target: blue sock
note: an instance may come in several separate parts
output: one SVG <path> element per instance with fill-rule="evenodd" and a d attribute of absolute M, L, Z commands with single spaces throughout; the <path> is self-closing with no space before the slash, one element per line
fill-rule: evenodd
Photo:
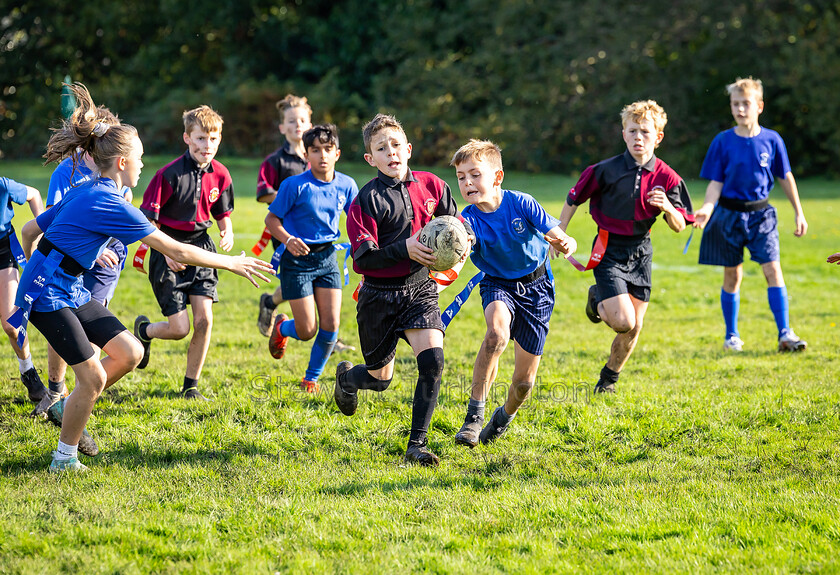
<path fill-rule="evenodd" d="M 789 328 L 789 310 L 786 286 L 780 286 L 778 287 L 768 287 L 767 293 L 770 308 L 774 316 L 778 331 L 778 337 L 781 337 Z"/>
<path fill-rule="evenodd" d="M 722 289 L 720 296 L 721 305 L 726 327 L 726 340 L 733 336 L 739 337 L 737 325 L 740 302 L 740 296 L 739 292 L 731 293 L 727 292 Z"/>
<path fill-rule="evenodd" d="M 321 374 L 335 346 L 338 336 L 338 331 L 330 332 L 319 329 L 314 341 L 310 355 L 309 363 L 305 375 L 305 380 L 316 382 Z"/>
<path fill-rule="evenodd" d="M 298 335 L 296 331 L 294 320 L 290 319 L 283 322 L 280 326 L 280 333 L 284 336 L 292 337 L 297 340 L 301 339 Z"/>

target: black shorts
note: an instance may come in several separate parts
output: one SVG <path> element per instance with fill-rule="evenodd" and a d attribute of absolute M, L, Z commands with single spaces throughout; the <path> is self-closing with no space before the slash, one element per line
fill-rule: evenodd
<path fill-rule="evenodd" d="M 638 238 L 622 236 L 610 235 L 605 253 L 600 264 L 593 271 L 597 286 L 597 298 L 598 302 L 626 293 L 641 301 L 646 302 L 650 301 L 650 297 L 652 282 L 652 246 L 649 235 Z"/>
<path fill-rule="evenodd" d="M 8 234 L 0 240 L 0 269 L 19 268 L 15 257 L 11 250 L 10 243 L 10 236 L 14 233 L 14 228 L 11 228 L 9 234 Z"/>
<path fill-rule="evenodd" d="M 99 302 L 92 300 L 76 309 L 67 307 L 51 312 L 31 312 L 30 321 L 40 332 L 63 360 L 70 366 L 89 360 L 94 354 L 91 343 L 101 348 L 126 329 L 116 317 Z"/>
<path fill-rule="evenodd" d="M 185 309 L 189 303 L 189 296 L 194 295 L 210 297 L 214 303 L 218 301 L 216 288 L 218 281 L 218 272 L 212 268 L 188 266 L 182 272 L 174 272 L 167 266 L 164 255 L 150 248 L 149 265 L 149 278 L 154 294 L 165 317 L 169 317 Z M 193 245 L 214 253 L 217 252 L 214 242 L 206 232 L 202 232 L 195 237 L 173 238 L 179 241 Z"/>
<path fill-rule="evenodd" d="M 367 368 L 373 370 L 382 368 L 390 362 L 395 356 L 398 338 L 406 339 L 404 330 L 413 329 L 437 329 L 444 333 L 445 327 L 442 321 L 438 298 L 437 284 L 428 277 L 428 272 L 424 269 L 417 281 L 401 285 L 373 285 L 368 281 L 364 282 L 359 290 L 357 308 L 357 319 L 361 349 Z"/>

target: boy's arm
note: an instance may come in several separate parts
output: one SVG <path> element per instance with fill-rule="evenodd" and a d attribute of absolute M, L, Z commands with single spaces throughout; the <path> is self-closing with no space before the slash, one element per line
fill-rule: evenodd
<path fill-rule="evenodd" d="M 284 227 L 282 221 L 276 214 L 269 212 L 265 219 L 265 226 L 272 235 L 276 239 L 286 246 L 286 248 L 292 255 L 297 256 L 307 255 L 310 251 L 309 247 L 299 238 L 292 236 Z"/>
<path fill-rule="evenodd" d="M 695 218 L 694 227 L 703 229 L 708 222 L 716 204 L 720 198 L 723 186 L 723 182 L 712 180 L 708 184 L 703 204 L 694 214 Z"/>
<path fill-rule="evenodd" d="M 577 244 L 576 240 L 564 232 L 562 225 L 555 226 L 544 235 L 544 239 L 551 245 L 553 249 L 562 254 L 567 258 L 577 251 Z"/>
<path fill-rule="evenodd" d="M 233 246 L 234 236 L 231 219 L 228 215 L 216 221 L 220 231 L 220 246 L 224 251 L 229 252 Z"/>
<path fill-rule="evenodd" d="M 26 186 L 27 192 L 26 200 L 33 215 L 33 217 L 36 217 L 44 211 L 44 207 L 39 190 L 30 186 Z"/>
<path fill-rule="evenodd" d="M 648 192 L 647 203 L 652 206 L 657 208 L 664 213 L 664 217 L 670 228 L 677 233 L 681 232 L 686 226 L 685 216 L 676 209 L 667 196 L 666 192 L 661 188 L 654 188 Z"/>
<path fill-rule="evenodd" d="M 21 246 L 28 261 L 30 259 L 39 239 L 43 233 L 42 229 L 39 226 L 36 219 L 34 219 L 27 222 L 21 230 Z"/>
<path fill-rule="evenodd" d="M 784 179 L 779 178 L 779 182 L 794 209 L 795 215 L 795 224 L 796 228 L 794 232 L 795 236 L 800 237 L 805 235 L 808 227 L 801 204 L 797 186 L 792 172 L 787 172 Z"/>
<path fill-rule="evenodd" d="M 559 218 L 560 222 L 559 226 L 560 230 L 564 232 L 567 228 L 570 221 L 576 212 L 578 205 L 570 204 L 565 201 Z"/>

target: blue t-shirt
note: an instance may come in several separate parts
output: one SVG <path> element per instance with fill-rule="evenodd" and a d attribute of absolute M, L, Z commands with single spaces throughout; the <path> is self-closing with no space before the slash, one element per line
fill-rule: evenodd
<path fill-rule="evenodd" d="M 269 211 L 281 219 L 287 232 L 308 244 L 326 243 L 337 240 L 340 236 L 339 220 L 341 210 L 347 211 L 358 194 L 358 188 L 354 180 L 338 171 L 331 182 L 322 182 L 314 177 L 310 169 L 301 174 L 287 178 L 282 183 L 275 198 L 269 207 Z"/>
<path fill-rule="evenodd" d="M 471 258 L 476 267 L 488 275 L 504 279 L 515 279 L 526 275 L 536 270 L 545 261 L 548 254 L 549 245 L 543 238 L 544 234 L 560 224 L 559 220 L 549 215 L 545 210 L 532 196 L 518 191 L 502 190 L 502 200 L 499 208 L 492 212 L 484 212 L 472 204 L 462 209 L 462 215 L 472 226 L 476 239 Z"/>
<path fill-rule="evenodd" d="M 21 205 L 26 202 L 27 194 L 27 190 L 26 186 L 15 181 L 4 177 L 0 177 L 0 237 L 5 237 L 11 230 L 11 222 L 14 216 L 13 202 Z"/>
<path fill-rule="evenodd" d="M 62 201 L 36 218 L 39 227 L 50 242 L 85 268 L 90 269 L 112 237 L 128 245 L 152 233 L 156 230 L 139 209 L 126 202 L 113 180 L 100 177 L 78 187 Z M 34 311 L 52 311 L 65 307 L 76 308 L 90 300 L 90 293 L 82 286 L 82 278 L 72 276 L 59 269 L 45 287 L 42 294 L 33 304 Z M 44 258 L 36 251 L 23 273 L 20 284 L 21 288 L 30 284 L 36 275 Z M 18 289 L 16 303 L 23 298 L 22 289 Z"/>
<path fill-rule="evenodd" d="M 791 169 L 785 145 L 781 137 L 776 131 L 762 127 L 760 133 L 753 137 L 742 137 L 737 135 L 734 128 L 719 133 L 712 142 L 705 158 L 700 174 L 702 178 L 723 183 L 722 197 L 746 201 L 762 200 L 767 198 L 774 184 L 774 177 L 783 179 Z"/>
<path fill-rule="evenodd" d="M 49 184 L 46 205 L 48 207 L 59 203 L 66 194 L 73 191 L 82 184 L 94 179 L 94 174 L 83 161 L 79 161 L 74 172 L 72 158 L 68 157 L 61 162 L 52 173 Z M 123 197 L 131 190 L 124 186 L 122 189 Z"/>

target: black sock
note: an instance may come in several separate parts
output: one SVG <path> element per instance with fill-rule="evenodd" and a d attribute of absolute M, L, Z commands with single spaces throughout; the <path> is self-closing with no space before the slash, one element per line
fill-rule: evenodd
<path fill-rule="evenodd" d="M 437 401 L 444 367 L 444 354 L 442 348 L 430 348 L 418 354 L 416 359 L 418 367 L 418 379 L 412 409 L 412 422 L 409 440 L 409 444 L 425 444 L 426 436 Z"/>
<path fill-rule="evenodd" d="M 190 389 L 197 389 L 197 383 L 200 378 L 194 378 L 196 379 L 190 378 L 185 376 L 184 379 L 182 393 L 186 392 Z"/>
<path fill-rule="evenodd" d="M 600 373 L 600 381 L 605 383 L 609 383 L 616 384 L 619 378 L 620 372 L 616 372 L 609 368 L 605 364 Z"/>
<path fill-rule="evenodd" d="M 368 369 L 366 365 L 356 365 L 345 374 L 345 389 L 354 390 L 371 390 L 381 392 L 388 388 L 392 379 L 384 380 L 380 380 L 375 378 L 369 374 Z"/>
<path fill-rule="evenodd" d="M 274 303 L 273 298 L 274 297 L 268 297 L 270 298 L 265 298 L 265 307 L 270 310 L 275 310 L 277 306 L 278 305 Z"/>
<path fill-rule="evenodd" d="M 65 386 L 64 380 L 58 381 L 60 382 L 55 382 L 51 380 L 48 381 L 49 390 L 55 393 L 59 393 L 63 391 Z"/>
<path fill-rule="evenodd" d="M 139 326 L 138 331 L 139 336 L 143 339 L 147 341 L 151 339 L 148 335 L 147 332 L 147 328 L 150 324 L 148 323 L 144 323 Z"/>

